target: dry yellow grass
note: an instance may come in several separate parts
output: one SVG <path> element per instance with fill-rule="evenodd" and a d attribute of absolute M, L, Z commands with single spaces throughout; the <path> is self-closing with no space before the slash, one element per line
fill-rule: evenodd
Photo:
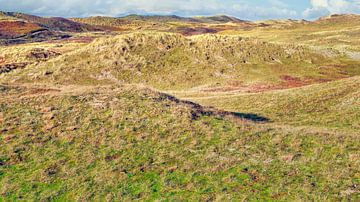
<path fill-rule="evenodd" d="M 7 82 L 11 79 L 20 82 L 50 82 L 64 84 L 97 84 L 118 82 L 127 83 L 140 83 L 160 89 L 172 90 L 177 89 L 188 89 L 197 87 L 214 88 L 228 87 L 233 88 L 240 88 L 246 85 L 262 84 L 267 85 L 277 84 L 281 85 L 286 77 L 298 79 L 302 82 L 313 82 L 318 80 L 342 78 L 356 74 L 356 63 L 349 62 L 342 58 L 332 58 L 316 53 L 307 47 L 294 45 L 279 45 L 252 39 L 235 36 L 206 35 L 187 37 L 177 34 L 150 32 L 138 32 L 99 39 L 84 47 L 47 62 L 32 66 L 21 72 L 15 72 L 2 80 Z"/>

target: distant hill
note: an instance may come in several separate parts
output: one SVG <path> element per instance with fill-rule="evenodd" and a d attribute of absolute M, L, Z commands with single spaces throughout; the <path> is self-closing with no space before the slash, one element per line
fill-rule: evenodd
<path fill-rule="evenodd" d="M 337 23 L 346 23 L 344 24 L 353 23 L 351 24 L 355 23 L 360 24 L 360 15 L 352 14 L 333 14 L 333 15 L 322 17 L 321 17 L 317 20 L 313 22 L 319 24 Z"/>
<path fill-rule="evenodd" d="M 10 20 L 12 21 L 0 21 L 0 38 L 6 39 L 11 38 L 15 38 L 21 36 L 37 31 L 44 30 L 43 28 L 36 24 L 23 21 L 16 21 Z"/>
<path fill-rule="evenodd" d="M 76 33 L 94 31 L 100 31 L 104 29 L 97 27 L 77 22 L 67 19 L 59 17 L 42 17 L 20 13 L 14 12 L 0 12 L 0 45 L 6 45 L 33 42 L 38 42 L 56 39 L 60 39 L 72 37 L 68 33 Z"/>
<path fill-rule="evenodd" d="M 241 20 L 235 17 L 232 17 L 224 15 L 219 15 L 219 16 L 201 17 L 195 17 L 194 20 L 195 18 L 198 22 L 207 23 L 237 23 L 241 23 L 248 22 L 249 24 L 249 21 Z"/>
<path fill-rule="evenodd" d="M 166 23 L 173 22 L 194 23 L 204 23 L 211 24 L 230 23 L 228 22 L 237 23 L 251 23 L 248 21 L 240 20 L 240 19 L 233 17 L 223 15 L 221 16 L 199 17 L 182 17 L 174 15 L 140 15 L 132 14 L 127 16 L 121 17 L 105 17 L 99 16 L 83 18 L 71 18 L 75 21 L 84 23 L 89 22 L 89 24 L 102 25 L 115 25 L 117 26 L 141 21 L 144 22 L 149 22 Z M 108 24 L 104 23 L 107 22 Z"/>
<path fill-rule="evenodd" d="M 2 12 L 2 15 L 5 16 L 12 17 L 13 19 L 22 20 L 32 23 L 36 24 L 41 27 L 47 29 L 54 31 L 76 32 L 93 31 L 99 30 L 94 27 L 89 25 L 88 25 L 72 21 L 64 18 L 58 17 L 42 17 L 20 13 L 12 12 Z"/>
<path fill-rule="evenodd" d="M 120 17 L 119 19 L 128 20 L 132 20 L 147 21 L 166 22 L 197 22 L 196 20 L 192 18 L 182 17 L 174 15 L 140 15 L 132 14 L 124 17 Z"/>
<path fill-rule="evenodd" d="M 99 26 L 103 27 L 107 29 L 118 30 L 143 30 L 160 31 L 180 33 L 187 36 L 203 34 L 210 33 L 216 33 L 228 29 L 246 29 L 258 26 L 254 23 L 247 21 L 241 20 L 234 17 L 224 16 L 198 17 L 182 17 L 174 15 L 136 15 L 134 14 L 123 17 L 104 17 L 100 16 L 83 18 L 72 18 L 71 20 L 81 23 L 95 26 Z"/>
<path fill-rule="evenodd" d="M 204 23 L 229 23 L 227 22 L 239 23 L 248 22 L 237 18 L 223 15 L 216 16 L 202 17 L 182 17 L 174 15 L 137 15 L 133 14 L 125 17 L 121 17 L 120 19 L 135 20 L 149 21 L 166 22 L 183 22 Z"/>
<path fill-rule="evenodd" d="M 300 25 L 304 25 L 311 24 L 311 22 L 310 21 L 302 20 L 297 20 L 288 19 L 284 20 L 265 20 L 254 22 L 257 24 L 261 27 L 279 28 L 277 29 L 279 29 L 292 27 Z"/>
<path fill-rule="evenodd" d="M 0 44 L 9 44 L 40 41 L 68 37 L 75 34 L 69 33 L 77 33 L 99 31 L 136 31 L 140 30 L 145 31 L 155 31 L 177 33 L 187 36 L 197 35 L 227 31 L 251 30 L 256 28 L 275 29 L 302 28 L 306 30 L 315 28 L 319 26 L 332 28 L 331 27 L 336 26 L 340 27 L 347 26 L 360 25 L 360 19 L 359 15 L 350 14 L 326 16 L 312 22 L 304 20 L 267 20 L 255 22 L 248 21 L 225 15 L 202 17 L 183 17 L 175 15 L 138 15 L 134 14 L 122 17 L 104 17 L 100 16 L 81 18 L 72 18 L 68 19 L 60 17 L 43 17 L 15 12 L 0 12 Z"/>

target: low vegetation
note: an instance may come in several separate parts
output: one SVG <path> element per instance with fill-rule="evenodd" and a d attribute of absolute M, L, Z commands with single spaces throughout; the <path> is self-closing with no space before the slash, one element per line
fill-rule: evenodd
<path fill-rule="evenodd" d="M 307 22 L 287 21 L 287 23 L 277 22 L 271 26 L 262 27 L 251 30 L 226 30 L 221 33 L 226 34 L 234 34 L 238 36 L 253 37 L 268 41 L 279 43 L 294 43 L 306 45 L 318 50 L 319 49 L 328 54 L 339 52 L 352 56 L 354 52 L 359 52 L 360 48 L 360 15 L 332 15 L 334 16 L 325 17 L 313 22 Z M 360 58 L 356 53 L 354 58 L 359 60 Z"/>
<path fill-rule="evenodd" d="M 287 77 L 298 79 L 303 84 L 347 77 L 358 74 L 357 63 L 340 57 L 336 58 L 330 58 L 315 52 L 303 46 L 289 45 L 279 45 L 252 39 L 233 36 L 209 35 L 194 36 L 189 38 L 176 34 L 149 32 L 147 33 L 133 33 L 97 40 L 87 46 L 69 53 L 50 61 L 29 67 L 26 71 L 16 72 L 11 76 L 7 77 L 18 82 L 50 82 L 62 84 L 74 84 L 139 83 L 165 90 L 200 88 L 240 88 L 246 85 L 254 85 L 258 84 L 267 85 L 282 84 Z"/>
<path fill-rule="evenodd" d="M 272 127 L 233 117 L 225 117 L 208 112 L 191 103 L 184 103 L 166 95 L 135 87 L 91 88 L 66 87 L 63 89 L 29 88 L 2 86 L 0 102 L 1 115 L 0 168 L 0 199 L 20 200 L 24 199 L 45 200 L 150 200 L 161 198 L 171 200 L 338 200 L 343 199 L 356 200 L 357 185 L 359 181 L 358 136 L 340 135 L 317 132 L 306 132 L 290 128 L 280 130 Z"/>
<path fill-rule="evenodd" d="M 360 131 L 360 92 L 359 88 L 360 84 L 360 77 L 353 77 L 351 78 L 332 82 L 313 85 L 295 89 L 279 90 L 251 94 L 234 92 L 222 93 L 190 92 L 176 95 L 184 98 L 195 101 L 202 104 L 216 107 L 220 109 L 237 112 L 250 113 L 255 113 L 268 118 L 274 122 L 281 124 L 289 124 L 299 126 L 303 126 L 328 128 L 345 129 L 344 134 L 348 131 L 356 132 Z"/>
<path fill-rule="evenodd" d="M 0 25 L 15 25 L 0 28 L 0 201 L 159 201 L 360 201 L 360 183 L 360 114 L 359 23 L 357 15 L 334 15 L 314 21 L 276 20 L 249 22 L 226 16 L 184 18 L 176 16 L 146 16 L 132 15 L 120 18 L 94 17 L 77 19 L 45 18 L 25 14 L 0 12 Z"/>

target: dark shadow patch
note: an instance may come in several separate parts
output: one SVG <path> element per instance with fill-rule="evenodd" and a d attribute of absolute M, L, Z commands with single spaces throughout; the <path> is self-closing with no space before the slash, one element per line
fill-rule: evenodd
<path fill-rule="evenodd" d="M 184 100 L 180 100 L 177 98 L 173 96 L 163 93 L 159 93 L 159 97 L 155 98 L 154 100 L 158 102 L 166 100 L 168 100 L 177 104 L 180 104 L 188 106 L 192 109 L 191 114 L 191 118 L 192 120 L 196 120 L 201 117 L 204 116 L 210 116 L 231 117 L 237 119 L 246 120 L 256 122 L 268 122 L 271 120 L 267 118 L 256 114 L 251 113 L 247 113 L 233 112 L 219 110 L 211 107 L 204 107 L 199 104 L 190 101 Z"/>
<path fill-rule="evenodd" d="M 271 120 L 265 117 L 260 116 L 256 114 L 248 113 L 231 112 L 225 112 L 228 113 L 233 116 L 243 119 L 250 120 L 256 122 L 268 122 Z"/>

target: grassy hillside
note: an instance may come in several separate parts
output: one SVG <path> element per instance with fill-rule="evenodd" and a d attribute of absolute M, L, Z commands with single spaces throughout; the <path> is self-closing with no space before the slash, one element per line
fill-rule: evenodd
<path fill-rule="evenodd" d="M 82 36 L 76 36 L 73 40 L 65 41 L 56 41 L 45 43 L 32 43 L 15 45 L 7 46 L 0 46 L 0 74 L 6 74 L 17 69 L 23 69 L 31 64 L 35 65 L 40 62 L 44 62 L 57 57 L 61 55 L 79 48 L 84 46 L 84 42 L 80 40 Z"/>
<path fill-rule="evenodd" d="M 340 59 L 332 59 L 316 53 L 305 47 L 292 45 L 278 45 L 251 39 L 234 36 L 206 35 L 187 38 L 177 34 L 172 34 L 150 32 L 146 33 L 135 33 L 100 39 L 78 50 L 69 53 L 48 62 L 42 63 L 36 66 L 32 66 L 21 72 L 15 72 L 2 79 L 4 83 L 10 79 L 19 82 L 51 82 L 63 84 L 75 84 L 132 83 L 142 83 L 160 89 L 187 89 L 196 87 L 207 88 L 218 88 L 222 87 L 237 88 L 246 85 L 262 84 L 267 85 L 281 84 L 288 78 L 297 79 L 304 83 L 341 78 L 358 74 L 358 69 L 355 63 Z"/>
<path fill-rule="evenodd" d="M 359 181 L 359 165 L 357 149 L 360 141 L 358 136 L 330 134 L 319 131 L 307 132 L 290 128 L 282 130 L 238 118 L 225 117 L 209 112 L 194 104 L 181 102 L 174 98 L 142 88 L 127 86 L 93 88 L 76 86 L 52 88 L 44 87 L 20 87 L 0 86 L 0 185 L 0 200 L 20 200 L 25 199 L 46 200 L 153 200 L 161 198 L 169 200 L 313 200 L 357 200 L 357 185 Z"/>
<path fill-rule="evenodd" d="M 161 31 L 165 32 L 178 33 L 188 36 L 203 34 L 208 33 L 216 33 L 220 31 L 228 30 L 241 29 L 249 29 L 257 26 L 257 24 L 250 22 L 241 20 L 234 17 L 226 16 L 195 17 L 181 17 L 173 15 L 168 16 L 154 15 L 145 16 L 141 15 L 130 15 L 128 16 L 115 18 L 111 17 L 102 17 L 102 16 L 82 18 L 72 18 L 73 21 L 90 25 L 103 27 L 105 29 L 117 31 L 134 31 L 138 30 L 155 31 Z"/>
<path fill-rule="evenodd" d="M 2 12 L 2 16 L 7 16 L 11 18 L 15 18 L 19 20 L 25 21 L 36 24 L 42 27 L 43 28 L 49 29 L 53 31 L 59 31 L 74 32 L 95 31 L 97 29 L 93 27 L 88 25 L 75 22 L 64 18 L 58 17 L 40 17 L 38 16 L 21 13 L 11 12 Z"/>
<path fill-rule="evenodd" d="M 268 118 L 276 123 L 297 125 L 300 126 L 317 126 L 327 128 L 347 129 L 356 132 L 360 131 L 360 77 L 355 77 L 347 79 L 332 82 L 313 85 L 301 88 L 250 94 L 238 93 L 237 92 L 220 94 L 212 93 L 192 93 L 176 94 L 204 105 L 212 106 L 226 110 L 244 112 L 252 112 Z"/>
<path fill-rule="evenodd" d="M 317 49 L 324 49 L 328 52 L 338 51 L 348 53 L 352 56 L 351 52 L 360 52 L 360 15 L 332 15 L 334 16 L 325 17 L 313 22 L 301 23 L 291 23 L 290 26 L 278 26 L 280 23 L 276 23 L 271 26 L 266 26 L 262 28 L 258 28 L 249 30 L 227 30 L 221 33 L 228 34 L 234 34 L 238 36 L 255 37 L 263 40 L 281 43 L 293 43 L 309 45 Z M 360 54 L 353 58 L 360 60 Z"/>

